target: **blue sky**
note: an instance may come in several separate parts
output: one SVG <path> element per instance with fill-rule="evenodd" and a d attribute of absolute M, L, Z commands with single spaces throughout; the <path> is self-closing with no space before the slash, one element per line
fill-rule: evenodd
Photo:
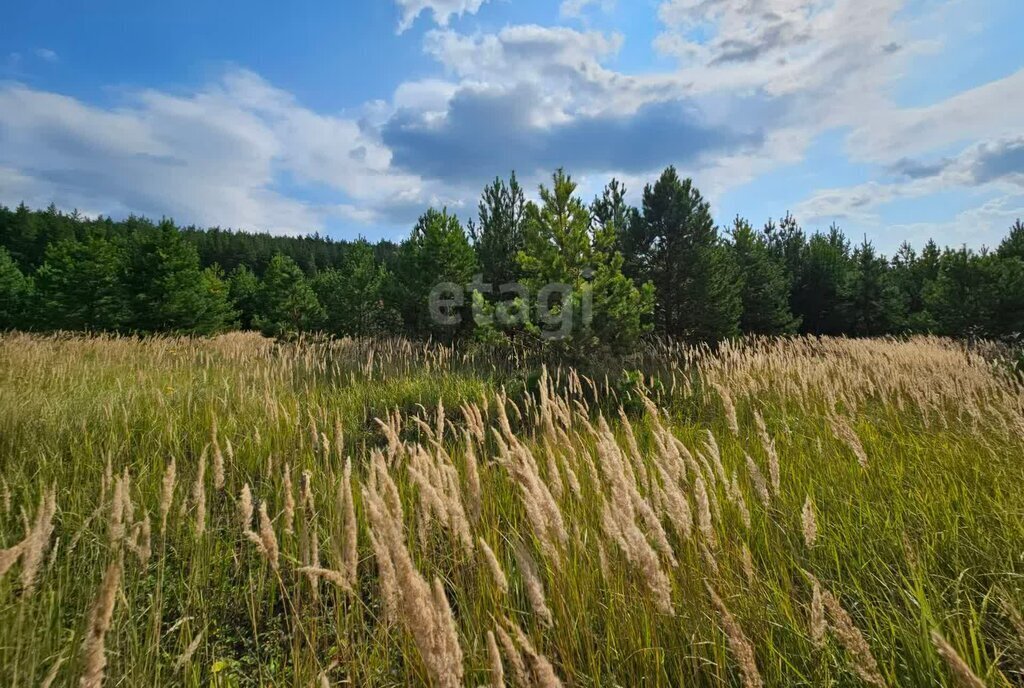
<path fill-rule="evenodd" d="M 169 216 L 181 222 L 285 233 L 321 232 L 340 237 L 401 238 L 427 205 L 445 205 L 468 218 L 486 181 L 514 169 L 533 190 L 560 164 L 574 174 L 589 197 L 613 176 L 625 181 L 632 200 L 670 163 L 697 181 L 723 225 L 739 214 L 758 224 L 791 211 L 811 231 L 837 222 L 852 237 L 866 236 L 890 253 L 902 240 L 993 246 L 1024 209 L 1024 50 L 1019 34 L 1024 8 L 1017 0 L 370 0 L 138 3 L 124 0 L 38 0 L 6 7 L 0 30 L 0 204 L 57 205 L 91 214 Z"/>

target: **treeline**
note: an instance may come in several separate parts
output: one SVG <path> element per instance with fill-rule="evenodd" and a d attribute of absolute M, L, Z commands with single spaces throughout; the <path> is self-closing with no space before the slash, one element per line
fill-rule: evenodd
<path fill-rule="evenodd" d="M 398 334 L 419 338 L 541 339 L 545 332 L 560 334 L 550 345 L 580 350 L 627 348 L 648 331 L 696 341 L 717 341 L 744 333 L 769 334 L 803 333 L 860 336 L 919 332 L 1007 339 L 1024 331 L 1024 225 L 1018 220 L 996 249 L 939 248 L 932 240 L 918 251 L 906 243 L 891 257 L 881 256 L 867 240 L 854 244 L 834 226 L 825 232 L 806 233 L 790 215 L 757 229 L 741 217 L 725 228 L 715 226 L 709 206 L 690 179 L 681 179 L 671 167 L 643 190 L 641 208 L 628 205 L 624 186 L 614 180 L 589 204 L 580 197 L 572 179 L 560 170 L 540 190 L 540 203 L 529 202 L 514 175 L 485 187 L 476 218 L 465 225 L 446 210 L 427 210 L 404 242 L 335 241 L 321 236 L 289 237 L 177 226 L 169 220 L 90 218 L 49 209 L 0 208 L 0 329 L 109 331 L 144 334 L 162 332 L 206 335 L 235 328 L 258 329 L 273 337 L 318 330 L 339 336 Z M 439 320 L 430 300 L 435 284 L 474 285 L 475 293 L 447 308 L 448 318 Z M 553 282 L 570 289 L 553 303 L 538 303 L 537 297 Z M 561 328 L 566 314 L 577 314 L 570 328 Z"/>

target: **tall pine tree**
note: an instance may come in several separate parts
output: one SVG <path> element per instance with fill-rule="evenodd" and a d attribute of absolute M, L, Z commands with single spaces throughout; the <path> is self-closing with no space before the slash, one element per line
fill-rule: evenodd
<path fill-rule="evenodd" d="M 224 330 L 234 322 L 235 314 L 231 308 L 228 290 L 217 267 L 201 270 L 197 249 L 188 242 L 171 222 L 165 220 L 154 231 L 139 234 L 129 251 L 129 259 L 125 275 L 125 285 L 130 295 L 132 311 L 132 329 L 143 332 L 169 332 L 187 334 L 211 334 Z"/>
<path fill-rule="evenodd" d="M 517 280 L 519 276 L 517 256 L 523 245 L 523 231 L 522 227 L 526 209 L 526 202 L 524 193 L 513 171 L 508 184 L 497 178 L 484 189 L 478 208 L 478 223 L 469 222 L 468 231 L 473 241 L 480 269 L 485 283 L 499 286 Z"/>
<path fill-rule="evenodd" d="M 289 337 L 320 328 L 324 315 L 324 311 L 302 270 L 294 260 L 280 253 L 272 258 L 262 281 L 259 300 L 260 304 L 259 313 L 254 319 L 254 323 L 266 336 Z"/>
<path fill-rule="evenodd" d="M 118 331 L 130 329 L 132 319 L 132 309 L 124 278 L 126 262 L 124 249 L 105 239 L 93 237 L 82 240 L 63 240 L 48 246 L 44 263 L 36 273 L 38 316 L 39 326 L 49 329 L 104 331 Z"/>
<path fill-rule="evenodd" d="M 24 276 L 6 249 L 0 246 L 0 331 L 26 327 L 31 293 L 31 280 Z"/>
<path fill-rule="evenodd" d="M 843 292 L 849 279 L 851 267 L 849 243 L 838 228 L 833 226 L 827 234 L 816 233 L 802 246 L 793 285 L 791 303 L 794 314 L 802 320 L 801 330 L 806 333 L 825 335 L 837 335 L 846 332 Z"/>
<path fill-rule="evenodd" d="M 640 280 L 645 271 L 646 266 L 642 263 L 639 247 L 643 242 L 644 229 L 639 211 L 626 202 L 626 187 L 614 177 L 604 188 L 601 195 L 595 198 L 591 204 L 590 209 L 595 232 L 610 226 L 614 230 L 616 242 L 615 248 L 623 257 L 623 272 L 632 279 Z"/>
<path fill-rule="evenodd" d="M 790 282 L 783 265 L 772 253 L 764 236 L 755 232 L 747 221 L 737 217 L 733 225 L 731 246 L 740 284 L 740 295 L 742 306 L 740 329 L 745 333 L 767 335 L 789 334 L 796 330 L 798 322 L 790 310 L 789 301 Z"/>
<path fill-rule="evenodd" d="M 872 244 L 866 239 L 854 250 L 847 281 L 842 292 L 847 331 L 856 336 L 876 336 L 898 330 L 905 318 L 905 308 L 899 292 L 891 280 L 888 263 L 884 256 L 877 254 Z"/>
<path fill-rule="evenodd" d="M 391 277 L 385 267 L 376 263 L 372 246 L 361 238 L 349 246 L 339 268 L 330 268 L 320 271 L 313 280 L 313 288 L 325 310 L 324 328 L 327 332 L 339 336 L 363 337 L 384 331 L 394 325 L 395 316 L 384 306 L 385 288 Z"/>
<path fill-rule="evenodd" d="M 540 186 L 541 205 L 530 204 L 527 211 L 525 248 L 518 257 L 533 298 L 537 298 L 548 285 L 559 284 L 569 288 L 561 303 L 537 305 L 560 321 L 558 326 L 545 328 L 536 318 L 533 323 L 534 332 L 559 332 L 557 339 L 569 351 L 583 355 L 601 348 L 617 351 L 628 350 L 648 328 L 647 319 L 653 309 L 653 289 L 649 283 L 638 289 L 622 271 L 623 257 L 616 247 L 617 234 L 613 223 L 594 224 L 589 209 L 575 193 L 577 184 L 562 169 L 553 174 L 551 188 Z"/>
<path fill-rule="evenodd" d="M 401 245 L 391 290 L 392 302 L 401 315 L 409 332 L 418 336 L 431 335 L 450 338 L 469 325 L 468 310 L 468 299 L 464 298 L 465 312 L 459 312 L 462 322 L 458 325 L 449 325 L 438 322 L 431 313 L 430 296 L 433 289 L 444 282 L 464 286 L 470 284 L 478 268 L 476 255 L 458 218 L 444 210 L 429 209 L 418 221 L 409 238 Z"/>
<path fill-rule="evenodd" d="M 228 277 L 228 292 L 234 308 L 238 314 L 239 324 L 242 329 L 249 330 L 254 328 L 254 318 L 258 315 L 260 306 L 260 292 L 261 288 L 260 281 L 249 267 L 243 264 L 236 267 Z"/>
<path fill-rule="evenodd" d="M 721 241 L 710 212 L 710 208 L 690 179 L 680 180 L 674 167 L 668 167 L 654 185 L 645 187 L 643 198 L 643 228 L 636 233 L 637 264 L 645 266 L 639 277 L 653 283 L 656 292 L 655 325 L 661 332 L 695 341 L 718 341 L 738 334 L 742 307 L 735 267 L 728 251 Z"/>

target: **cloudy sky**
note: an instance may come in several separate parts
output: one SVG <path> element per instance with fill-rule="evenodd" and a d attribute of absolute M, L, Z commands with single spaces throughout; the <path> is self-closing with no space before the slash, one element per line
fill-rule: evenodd
<path fill-rule="evenodd" d="M 888 252 L 905 239 L 918 243 L 931 235 L 946 244 L 993 245 L 1024 209 L 1024 4 L 1017 0 L 247 0 L 143 2 L 136 0 L 35 0 L 6 6 L 0 29 L 0 204 L 76 208 L 88 214 L 170 216 L 181 222 L 285 233 L 323 232 L 338 237 L 400 238 L 426 205 L 446 205 L 468 218 L 486 181 L 513 169 L 533 188 L 560 165 L 575 175 L 588 198 L 613 176 L 625 181 L 632 199 L 669 163 L 695 179 L 723 224 L 739 213 L 758 224 L 791 210 L 809 230 L 837 223 L 852 237 L 865 235 Z"/>

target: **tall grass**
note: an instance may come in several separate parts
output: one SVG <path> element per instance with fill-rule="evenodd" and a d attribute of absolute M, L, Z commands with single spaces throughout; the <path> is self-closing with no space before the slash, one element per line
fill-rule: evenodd
<path fill-rule="evenodd" d="M 1024 463 L 1024 396 L 1019 382 L 981 357 L 945 340 L 748 340 L 713 351 L 662 342 L 636 355 L 647 383 L 622 388 L 619 378 L 554 369 L 523 385 L 512 377 L 519 360 L 397 341 L 272 343 L 246 334 L 207 340 L 4 336 L 0 337 L 0 684 L 109 686 L 396 685 L 967 685 L 1010 686 L 1024 682 Z"/>

